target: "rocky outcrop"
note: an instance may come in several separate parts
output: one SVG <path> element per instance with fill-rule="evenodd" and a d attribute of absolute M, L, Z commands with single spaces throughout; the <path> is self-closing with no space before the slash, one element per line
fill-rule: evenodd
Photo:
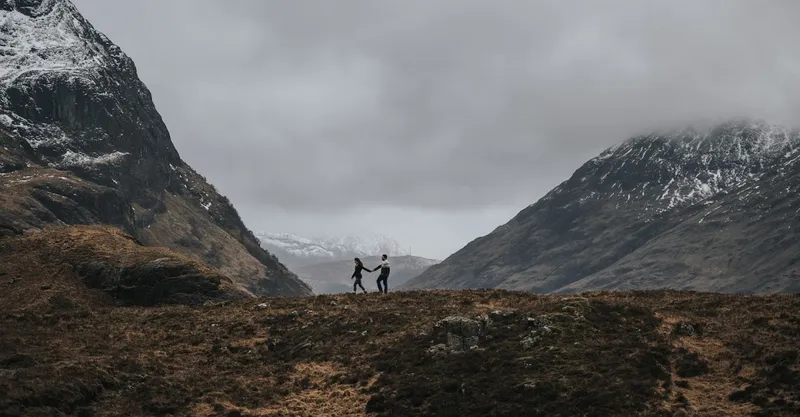
<path fill-rule="evenodd" d="M 434 335 L 446 340 L 446 343 L 435 345 L 429 349 L 429 352 L 437 355 L 441 353 L 456 353 L 476 349 L 478 348 L 479 341 L 485 336 L 489 320 L 485 317 L 475 320 L 459 316 L 450 316 L 438 321 L 434 327 Z"/>

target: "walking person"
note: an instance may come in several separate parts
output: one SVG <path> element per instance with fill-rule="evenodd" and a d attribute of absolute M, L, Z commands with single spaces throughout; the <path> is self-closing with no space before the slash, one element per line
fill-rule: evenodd
<path fill-rule="evenodd" d="M 381 258 L 381 263 L 370 272 L 373 272 L 380 269 L 380 273 L 377 279 L 378 292 L 388 293 L 388 279 L 390 272 L 390 266 L 388 260 L 388 256 L 384 253 Z"/>
<path fill-rule="evenodd" d="M 360 287 L 365 295 L 367 292 L 363 286 L 361 282 L 362 278 L 362 274 L 361 271 L 364 270 L 371 273 L 372 271 L 364 267 L 364 266 L 360 259 L 356 257 L 354 260 L 355 265 L 355 269 L 350 279 L 355 279 L 353 286 L 353 293 L 355 294 L 357 291 L 357 287 Z"/>

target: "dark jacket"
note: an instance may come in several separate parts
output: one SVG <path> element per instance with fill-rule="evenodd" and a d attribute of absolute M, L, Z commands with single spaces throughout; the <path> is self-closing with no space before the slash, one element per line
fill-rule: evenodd
<path fill-rule="evenodd" d="M 352 278 L 362 278 L 361 270 L 366 270 L 369 272 L 371 272 L 361 264 L 356 264 L 354 272 L 351 277 Z"/>

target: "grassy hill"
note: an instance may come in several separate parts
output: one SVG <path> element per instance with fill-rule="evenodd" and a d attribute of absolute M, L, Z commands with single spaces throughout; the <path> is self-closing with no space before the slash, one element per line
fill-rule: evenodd
<path fill-rule="evenodd" d="M 73 273 L 32 274 L 39 266 L 22 256 L 9 256 L 20 244 L 1 246 L 0 295 L 0 415 L 58 415 L 105 416 L 155 415 L 198 416 L 676 416 L 796 416 L 800 411 L 800 295 L 749 296 L 671 292 L 586 293 L 580 296 L 540 295 L 490 290 L 412 292 L 225 300 L 189 305 L 119 306 L 113 292 L 87 288 Z"/>

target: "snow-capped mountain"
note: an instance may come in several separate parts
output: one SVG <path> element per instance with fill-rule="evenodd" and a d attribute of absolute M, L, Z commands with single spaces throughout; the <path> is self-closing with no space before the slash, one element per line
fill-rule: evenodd
<path fill-rule="evenodd" d="M 277 255 L 279 259 L 291 268 L 347 259 L 351 260 L 355 257 L 376 256 L 385 253 L 391 257 L 409 255 L 409 251 L 393 239 L 388 237 L 376 234 L 365 236 L 354 236 L 306 238 L 286 233 L 277 233 L 259 232 L 255 235 L 260 239 L 262 247 Z"/>
<path fill-rule="evenodd" d="M 307 295 L 310 289 L 260 246 L 257 239 L 244 225 L 230 202 L 181 159 L 145 85 L 139 80 L 134 62 L 84 18 L 69 0 L 0 0 L 0 194 L 4 199 L 0 216 L 0 235 L 12 235 L 54 224 L 108 224 L 120 227 L 146 245 L 168 247 L 201 259 L 253 294 L 266 295 Z"/>
<path fill-rule="evenodd" d="M 477 239 L 408 283 L 409 288 L 457 288 L 490 287 L 548 292 L 580 291 L 594 289 L 674 288 L 721 291 L 785 291 L 798 287 L 796 265 L 800 251 L 797 214 L 800 210 L 800 133 L 761 122 L 735 121 L 706 130 L 686 130 L 637 136 L 609 149 L 582 165 L 573 176 L 490 234 Z"/>

